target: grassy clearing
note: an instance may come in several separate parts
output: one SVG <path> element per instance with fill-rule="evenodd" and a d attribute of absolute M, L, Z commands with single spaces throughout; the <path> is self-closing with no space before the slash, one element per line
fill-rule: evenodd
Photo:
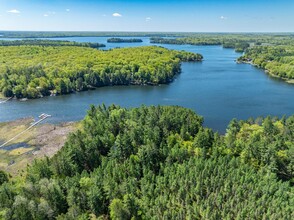
<path fill-rule="evenodd" d="M 0 140 L 5 141 L 7 141 L 14 137 L 18 134 L 22 132 L 29 127 L 33 120 L 32 118 L 28 118 L 26 119 L 21 119 L 16 121 L 0 123 Z M 23 142 L 27 142 L 28 139 L 32 138 L 32 137 L 34 133 L 34 129 L 33 129 L 30 131 L 25 133 L 16 139 L 11 142 L 10 144 L 13 144 Z"/>
<path fill-rule="evenodd" d="M 9 150 L 0 149 L 0 169 L 4 170 L 9 173 L 13 175 L 23 174 L 23 173 L 26 168 L 27 164 L 29 164 L 36 158 L 41 158 L 45 156 L 45 155 L 50 157 L 56 153 L 63 145 L 66 139 L 68 134 L 78 128 L 80 123 L 76 122 L 77 123 L 65 123 L 60 125 L 44 124 L 40 124 L 31 129 L 8 144 L 9 146 L 14 144 L 24 143 L 28 144 L 30 146 L 25 148 L 22 144 L 17 148 Z M 21 119 L 16 121 L 0 123 L 0 142 L 4 142 L 12 138 L 16 135 L 28 128 L 33 121 L 33 118 L 27 118 L 25 119 Z"/>
<path fill-rule="evenodd" d="M 35 149 L 33 148 L 27 148 L 22 147 L 9 151 L 9 155 L 14 156 L 16 156 L 24 154 L 33 150 Z"/>

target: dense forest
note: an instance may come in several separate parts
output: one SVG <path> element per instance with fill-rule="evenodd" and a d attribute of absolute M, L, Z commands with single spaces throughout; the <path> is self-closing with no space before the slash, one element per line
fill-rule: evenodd
<path fill-rule="evenodd" d="M 173 38 L 175 39 L 170 38 L 152 37 L 151 39 L 150 37 L 150 42 L 154 44 L 181 44 L 202 45 L 221 45 L 225 48 L 234 48 L 236 52 L 242 52 L 246 50 L 250 45 L 247 41 L 245 41 L 235 38 L 229 39 L 231 38 L 226 39 L 222 39 L 222 37 L 213 37 L 203 38 L 205 37 L 197 38 L 190 37 L 188 38 Z"/>
<path fill-rule="evenodd" d="M 0 48 L 0 91 L 7 97 L 14 96 L 18 98 L 36 98 L 53 94 L 66 94 L 75 91 L 81 91 L 98 87 L 111 85 L 150 84 L 162 84 L 171 82 L 176 74 L 180 73 L 181 67 L 181 61 L 202 61 L 202 55 L 183 51 L 174 51 L 155 46 L 132 48 L 115 49 L 107 51 L 100 51 L 92 48 L 67 46 L 59 47 L 45 46 L 6 46 Z"/>
<path fill-rule="evenodd" d="M 104 44 L 96 43 L 89 43 L 87 42 L 83 43 L 71 41 L 52 40 L 44 40 L 40 39 L 28 40 L 14 40 L 10 41 L 6 40 L 1 40 L 1 37 L 0 40 L 0 46 L 19 46 L 23 45 L 30 46 L 69 46 L 86 47 L 95 48 L 105 47 L 105 45 Z"/>
<path fill-rule="evenodd" d="M 169 38 L 155 37 L 151 37 L 150 40 L 151 43 L 166 44 L 176 44 L 180 45 L 184 44 L 199 45 L 221 45 L 221 40 L 216 38 L 215 39 L 209 38 L 210 39 L 202 38 L 203 39 L 199 38 Z"/>
<path fill-rule="evenodd" d="M 221 45 L 225 48 L 234 48 L 238 52 L 243 52 L 251 46 L 266 45 L 294 45 L 294 35 L 288 34 L 200 34 L 196 35 L 191 34 L 189 37 L 172 38 L 152 37 L 150 40 L 151 43 L 162 44 L 176 44 L 183 45 L 181 44 L 200 45 Z"/>
<path fill-rule="evenodd" d="M 240 62 L 248 62 L 253 64 L 268 71 L 272 76 L 276 76 L 283 79 L 288 80 L 294 79 L 294 46 L 259 46 L 257 47 L 253 47 L 247 50 L 245 54 L 237 60 Z"/>
<path fill-rule="evenodd" d="M 143 42 L 142 39 L 130 38 L 131 39 L 116 38 L 111 38 L 107 39 L 107 42 L 110 43 L 139 43 Z"/>
<path fill-rule="evenodd" d="M 173 38 L 175 39 L 169 38 L 160 38 L 156 37 L 150 38 L 150 42 L 154 44 L 176 44 L 180 45 L 184 44 L 199 45 L 221 45 L 225 48 L 233 48 L 238 52 L 242 52 L 246 50 L 250 45 L 250 44 L 245 41 L 245 42 L 237 38 L 227 39 L 223 39 L 217 36 L 215 37 L 210 37 L 206 38 L 202 37 L 198 38 L 188 37 L 190 38 Z"/>
<path fill-rule="evenodd" d="M 70 135 L 64 147 L 51 159 L 36 160 L 22 176 L 10 178 L 4 172 L 0 172 L 0 218 L 11 219 L 131 219 L 294 219 L 294 116 L 279 119 L 270 117 L 244 121 L 232 120 L 227 129 L 226 135 L 222 136 L 202 126 L 203 118 L 197 115 L 191 110 L 180 107 L 155 106 L 126 109 L 114 105 L 107 107 L 103 105 L 97 107 L 91 106 L 79 130 Z"/>

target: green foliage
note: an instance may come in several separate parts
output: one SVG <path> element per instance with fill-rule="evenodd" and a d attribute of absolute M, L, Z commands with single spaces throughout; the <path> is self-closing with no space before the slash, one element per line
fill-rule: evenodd
<path fill-rule="evenodd" d="M 14 95 L 18 98 L 35 98 L 50 95 L 50 93 L 65 94 L 75 91 L 81 91 L 98 87 L 111 85 L 150 84 L 157 84 L 168 83 L 173 80 L 174 76 L 180 72 L 180 61 L 201 61 L 202 55 L 182 51 L 182 52 L 168 50 L 160 47 L 147 47 L 116 49 L 108 51 L 101 51 L 94 49 L 83 47 L 73 47 L 64 46 L 53 47 L 49 46 L 45 47 L 41 46 L 9 46 L 0 48 L 0 90 L 7 98 Z"/>
<path fill-rule="evenodd" d="M 182 34 L 179 38 L 172 38 L 152 37 L 150 40 L 151 43 L 164 44 L 176 44 L 180 45 L 184 44 L 197 45 L 221 45 L 225 48 L 234 48 L 238 52 L 244 52 L 248 48 L 252 46 L 256 46 L 261 45 L 263 46 L 268 45 L 294 45 L 294 38 L 293 34 L 248 34 L 250 33 L 242 34 L 221 34 L 213 33 L 209 34 L 193 33 L 185 34 L 187 35 Z"/>
<path fill-rule="evenodd" d="M 8 181 L 8 176 L 4 171 L 0 170 L 0 185 L 4 184 L 3 183 Z"/>
<path fill-rule="evenodd" d="M 229 147 L 230 153 L 240 157 L 243 162 L 251 165 L 259 169 L 265 168 L 269 169 L 272 173 L 276 173 L 278 177 L 284 180 L 289 180 L 294 184 L 294 176 L 293 163 L 294 159 L 293 155 L 294 147 L 294 140 L 293 127 L 294 115 L 285 120 L 279 120 L 268 117 L 263 120 L 261 124 L 257 121 L 239 121 L 241 122 L 233 121 L 227 131 L 227 134 L 225 138 L 226 142 Z"/>
<path fill-rule="evenodd" d="M 110 211 L 110 215 L 111 219 L 115 220 L 119 220 L 130 219 L 128 210 L 124 207 L 124 205 L 120 199 L 113 199 L 109 207 Z"/>
<path fill-rule="evenodd" d="M 11 86 L 6 86 L 8 87 L 3 87 L 2 90 L 3 95 L 6 97 L 12 97 L 13 96 L 13 92 Z"/>
<path fill-rule="evenodd" d="M 96 48 L 105 47 L 105 45 L 104 44 L 94 43 L 83 43 L 71 41 L 52 40 L 35 40 L 37 39 L 31 40 L 25 40 L 27 39 L 21 40 L 10 41 L 1 40 L 0 38 L 0 46 L 19 46 L 23 45 L 28 46 L 70 46 L 85 47 Z"/>
<path fill-rule="evenodd" d="M 233 48 L 238 52 L 243 52 L 251 45 L 247 42 L 251 40 L 251 39 L 241 39 L 236 36 L 232 35 L 228 36 L 224 35 L 216 35 L 218 36 L 212 35 L 208 35 L 210 36 L 189 37 L 183 38 L 177 38 L 173 39 L 169 38 L 162 38 L 154 37 L 150 39 L 150 42 L 154 44 L 174 44 L 181 45 L 185 44 L 196 45 L 221 45 L 225 48 Z"/>
<path fill-rule="evenodd" d="M 242 62 L 251 63 L 268 71 L 270 75 L 287 80 L 294 80 L 294 36 L 291 34 L 197 34 L 191 34 L 190 36 L 178 38 L 170 38 L 154 37 L 150 39 L 150 43 L 165 44 L 176 44 L 183 45 L 181 44 L 200 45 L 221 45 L 225 48 L 234 48 L 238 52 L 245 52 L 245 54 L 238 59 L 238 62 Z"/>
<path fill-rule="evenodd" d="M 112 36 L 119 37 L 142 37 L 163 36 L 165 37 L 170 36 L 185 36 L 188 34 L 184 33 L 172 33 L 146 32 L 94 32 L 76 32 L 78 31 L 70 32 L 67 31 L 63 32 L 59 32 L 61 31 L 56 32 L 52 31 L 48 32 L 44 31 L 36 31 L 32 32 L 28 31 L 0 31 L 0 33 L 1 37 L 10 38 L 47 38 L 68 37 L 114 37 Z"/>
<path fill-rule="evenodd" d="M 13 180 L 0 185 L 0 214 L 7 219 L 153 219 L 293 219 L 294 207 L 293 169 L 294 157 L 294 115 L 286 119 L 269 118 L 244 121 L 232 120 L 224 137 L 218 135 L 210 129 L 202 127 L 203 119 L 190 110 L 181 107 L 155 106 L 126 109 L 114 105 L 107 107 L 103 105 L 97 107 L 91 106 L 79 130 L 70 135 L 64 147 L 54 157 L 35 161 L 28 169 L 27 175 L 23 182 Z"/>
<path fill-rule="evenodd" d="M 294 46 L 286 45 L 288 46 L 261 46 L 253 47 L 247 50 L 245 55 L 238 59 L 239 62 L 249 62 L 255 65 L 268 71 L 271 75 L 288 80 L 289 79 L 294 79 Z"/>
<path fill-rule="evenodd" d="M 113 38 L 111 38 L 107 39 L 107 42 L 110 43 L 139 43 L 143 42 L 142 39 L 131 38 L 131 39 L 114 38 Z"/>

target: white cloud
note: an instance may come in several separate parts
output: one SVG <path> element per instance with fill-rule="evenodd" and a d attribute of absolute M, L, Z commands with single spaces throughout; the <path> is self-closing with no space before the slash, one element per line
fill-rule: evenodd
<path fill-rule="evenodd" d="M 122 15 L 118 13 L 113 13 L 113 16 L 116 17 L 122 17 Z"/>
<path fill-rule="evenodd" d="M 224 16 L 220 16 L 221 21 L 222 20 L 226 20 L 228 18 Z"/>
<path fill-rule="evenodd" d="M 44 17 L 48 17 L 52 15 L 55 15 L 57 13 L 54 11 L 48 11 L 44 14 L 43 15 Z"/>
<path fill-rule="evenodd" d="M 146 22 L 148 22 L 153 19 L 150 17 L 146 17 Z"/>
<path fill-rule="evenodd" d="M 70 9 L 66 9 L 66 12 L 70 12 Z"/>
<path fill-rule="evenodd" d="M 8 13 L 19 14 L 21 12 L 19 10 L 13 9 L 6 12 Z"/>

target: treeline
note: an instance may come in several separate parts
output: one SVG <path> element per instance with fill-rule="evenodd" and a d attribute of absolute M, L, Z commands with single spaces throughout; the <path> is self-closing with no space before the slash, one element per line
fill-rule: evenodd
<path fill-rule="evenodd" d="M 160 47 L 146 47 L 115 49 L 107 51 L 101 51 L 89 48 L 81 47 L 64 47 L 22 46 L 8 46 L 6 47 L 0 47 L 0 91 L 7 97 L 14 96 L 18 98 L 36 98 L 53 94 L 65 94 L 77 91 L 82 91 L 98 87 L 112 85 L 149 84 L 154 85 L 168 83 L 172 81 L 176 74 L 180 73 L 180 66 L 182 61 L 202 61 L 202 55 L 188 52 L 168 50 Z"/>
<path fill-rule="evenodd" d="M 0 31 L 0 38 L 46 38 L 67 37 L 162 37 L 160 36 L 165 37 L 186 36 L 187 34 L 188 33 L 170 32 L 118 32 L 89 32 L 83 31 L 85 32 L 77 32 L 79 31 L 73 32 L 61 31 L 57 32 L 41 31 Z"/>
<path fill-rule="evenodd" d="M 245 55 L 238 59 L 239 62 L 248 62 L 253 64 L 268 71 L 272 75 L 283 79 L 288 80 L 294 79 L 294 46 L 260 46 L 251 48 L 246 51 Z"/>
<path fill-rule="evenodd" d="M 111 38 L 107 39 L 107 42 L 110 43 L 139 43 L 143 42 L 142 39 L 130 38 L 131 39 L 116 38 Z"/>
<path fill-rule="evenodd" d="M 181 45 L 185 44 L 198 45 L 221 45 L 221 40 L 216 37 L 217 38 L 194 38 L 165 38 L 157 37 L 153 37 L 151 38 L 150 39 L 150 43 L 169 44 L 176 44 Z"/>
<path fill-rule="evenodd" d="M 156 37 L 158 38 L 150 38 L 150 43 L 157 44 L 176 44 L 181 45 L 185 44 L 196 45 L 221 45 L 225 48 L 231 48 L 235 49 L 236 52 L 242 52 L 246 50 L 250 45 L 249 43 L 240 41 L 241 40 L 233 39 L 229 39 L 225 41 L 219 37 L 209 38 L 177 38 L 173 39 L 169 38 L 160 38 Z"/>
<path fill-rule="evenodd" d="M 71 41 L 52 40 L 43 40 L 39 39 L 29 40 L 23 39 L 25 40 L 14 40 L 16 41 L 1 40 L 1 37 L 0 40 L 0 46 L 23 46 L 21 45 L 30 46 L 70 46 L 85 47 L 96 48 L 105 47 L 106 45 L 98 43 L 91 43 L 87 42 L 83 43 Z"/>
<path fill-rule="evenodd" d="M 128 109 L 113 105 L 107 108 L 103 105 L 96 107 L 92 106 L 83 121 L 80 130 L 70 135 L 64 147 L 51 159 L 36 160 L 23 177 L 9 179 L 3 173 L 0 189 L 0 217 L 7 219 L 147 219 L 293 219 L 294 211 L 294 172 L 293 168 L 294 156 L 294 115 L 287 119 L 270 118 L 242 121 L 233 120 L 228 127 L 226 136 L 222 136 L 202 126 L 203 119 L 190 110 L 179 107 L 144 107 Z"/>
<path fill-rule="evenodd" d="M 294 35 L 293 33 L 242 33 L 244 34 L 236 33 L 208 33 L 186 32 L 89 32 L 83 31 L 85 32 L 81 32 L 75 31 L 77 32 L 60 31 L 56 32 L 52 31 L 0 31 L 0 38 L 45 38 L 68 37 L 178 37 L 185 38 L 183 37 L 204 38 L 220 38 L 251 39 L 260 40 L 260 39 L 268 41 L 268 40 L 273 41 L 273 40 L 277 42 L 283 40 L 281 41 L 289 40 L 293 39 Z"/>
<path fill-rule="evenodd" d="M 171 38 L 154 37 L 150 38 L 150 43 L 165 44 L 176 44 L 183 45 L 181 44 L 200 45 L 221 45 L 225 48 L 234 48 L 238 52 L 243 52 L 251 46 L 266 45 L 294 45 L 294 34 L 197 34 L 191 34 L 189 37 Z"/>
<path fill-rule="evenodd" d="M 188 37 L 184 38 L 151 38 L 150 42 L 160 44 L 177 44 L 206 45 L 221 45 L 225 48 L 234 48 L 238 52 L 245 52 L 245 54 L 238 59 L 238 62 L 242 62 L 251 63 L 266 70 L 271 75 L 288 81 L 292 83 L 294 78 L 294 35 L 292 34 L 218 34 L 199 34 L 199 36 Z"/>

